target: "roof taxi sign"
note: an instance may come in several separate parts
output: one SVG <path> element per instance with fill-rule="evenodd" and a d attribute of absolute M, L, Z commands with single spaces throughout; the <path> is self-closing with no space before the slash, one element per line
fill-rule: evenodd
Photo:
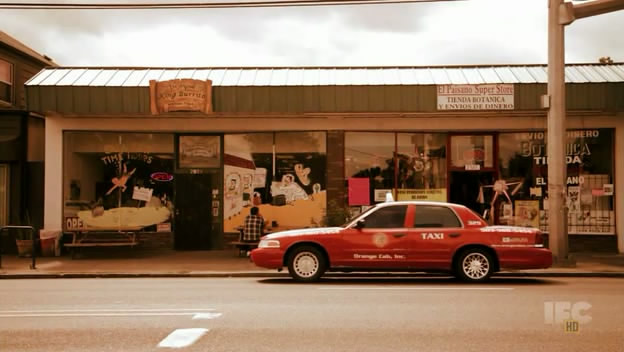
<path fill-rule="evenodd" d="M 154 115 L 171 112 L 200 112 L 208 114 L 213 112 L 212 103 L 212 80 L 177 79 L 172 80 L 160 81 L 150 80 L 150 108 L 152 115 Z"/>
<path fill-rule="evenodd" d="M 437 85 L 437 110 L 514 110 L 514 84 L 482 84 L 480 85 Z"/>

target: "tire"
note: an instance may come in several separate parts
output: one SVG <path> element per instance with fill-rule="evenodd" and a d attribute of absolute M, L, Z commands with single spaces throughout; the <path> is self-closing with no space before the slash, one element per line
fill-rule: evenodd
<path fill-rule="evenodd" d="M 487 281 L 493 272 L 493 267 L 494 263 L 490 254 L 485 250 L 477 248 L 464 250 L 459 256 L 455 269 L 455 276 L 463 281 L 470 282 L 482 282 Z"/>
<path fill-rule="evenodd" d="M 288 267 L 290 276 L 297 281 L 302 282 L 313 282 L 318 280 L 323 275 L 326 270 L 326 259 L 323 253 L 317 248 L 310 246 L 302 246 L 294 250 L 290 256 L 288 262 Z"/>

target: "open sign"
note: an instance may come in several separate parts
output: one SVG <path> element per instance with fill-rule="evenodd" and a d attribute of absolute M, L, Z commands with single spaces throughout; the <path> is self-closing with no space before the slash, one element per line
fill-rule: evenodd
<path fill-rule="evenodd" d="M 172 174 L 165 172 L 155 172 L 150 175 L 151 179 L 161 182 L 167 182 L 172 181 L 174 177 Z"/>
<path fill-rule="evenodd" d="M 69 230 L 74 230 L 81 229 L 85 227 L 83 221 L 78 217 L 66 217 L 65 220 L 66 229 Z"/>

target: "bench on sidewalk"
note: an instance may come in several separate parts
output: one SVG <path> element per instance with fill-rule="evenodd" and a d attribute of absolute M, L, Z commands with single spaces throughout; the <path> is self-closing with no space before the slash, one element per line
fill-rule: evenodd
<path fill-rule="evenodd" d="M 70 249 L 72 260 L 75 256 L 77 248 L 86 247 L 115 247 L 126 246 L 133 247 L 139 244 L 138 235 L 144 228 L 140 226 L 121 226 L 123 227 L 100 228 L 82 228 L 64 232 L 72 236 L 72 242 L 63 244 Z"/>
<path fill-rule="evenodd" d="M 231 241 L 233 242 L 229 242 L 229 244 L 235 246 L 239 251 L 239 257 L 243 257 L 247 256 L 247 252 L 251 251 L 253 249 L 257 248 L 258 246 L 259 241 L 254 242 L 244 241 Z"/>
<path fill-rule="evenodd" d="M 247 252 L 251 251 L 253 249 L 257 248 L 259 241 L 242 241 L 243 235 L 243 228 L 239 226 L 236 228 L 237 232 L 226 232 L 224 236 L 231 238 L 235 238 L 237 239 L 226 242 L 231 246 L 236 247 L 238 250 L 239 257 L 243 257 L 247 256 Z"/>

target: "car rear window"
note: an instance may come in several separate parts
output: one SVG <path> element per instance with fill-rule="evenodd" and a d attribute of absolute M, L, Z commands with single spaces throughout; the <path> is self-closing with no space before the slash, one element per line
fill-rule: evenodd
<path fill-rule="evenodd" d="M 461 227 L 461 223 L 454 212 L 449 208 L 441 206 L 421 205 L 417 205 L 415 209 L 414 224 L 413 228 L 454 228 Z"/>

